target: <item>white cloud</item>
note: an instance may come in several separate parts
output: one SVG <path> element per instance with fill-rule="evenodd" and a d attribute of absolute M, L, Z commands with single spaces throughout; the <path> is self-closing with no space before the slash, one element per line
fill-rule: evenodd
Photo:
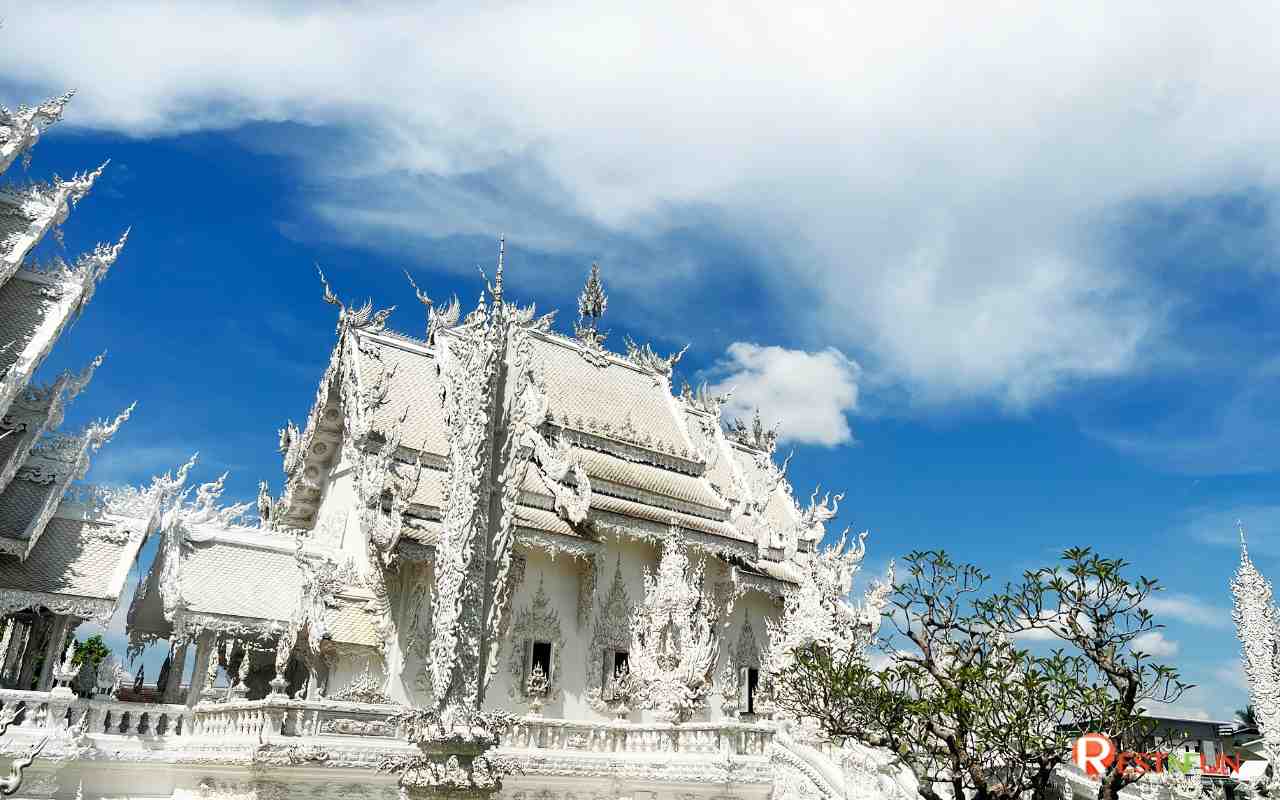
<path fill-rule="evenodd" d="M 1243 505 L 1229 508 L 1213 507 L 1198 508 L 1190 511 L 1183 525 L 1184 533 L 1191 538 L 1201 542 L 1238 549 L 1240 542 L 1238 524 L 1244 524 L 1250 554 L 1265 554 L 1273 556 L 1280 553 L 1280 505 Z"/>
<path fill-rule="evenodd" d="M 1189 594 L 1164 592 L 1152 595 L 1143 604 L 1157 619 L 1161 623 L 1179 622 L 1206 627 L 1221 628 L 1228 628 L 1232 626 L 1231 612 L 1227 609 L 1216 607 L 1206 600 Z"/>
<path fill-rule="evenodd" d="M 1171 657 L 1179 652 L 1180 646 L 1177 641 L 1169 639 L 1160 631 L 1152 631 L 1141 634 L 1132 641 L 1132 649 L 1157 658 Z"/>
<path fill-rule="evenodd" d="M 733 391 L 725 407 L 725 416 L 749 419 L 757 408 L 766 424 L 781 423 L 779 440 L 831 446 L 849 442 L 854 438 L 846 416 L 857 409 L 860 367 L 835 349 L 811 352 L 740 342 L 729 345 L 725 356 L 711 371 L 718 381 L 712 389 L 718 392 Z"/>
<path fill-rule="evenodd" d="M 1243 1 L 1230 13 L 1191 2 L 1035 4 L 925 2 L 812 6 L 647 4 L 644 15 L 583 3 L 401 7 L 233 3 L 40 6 L 7 15 L 0 73 L 34 91 L 79 87 L 70 123 L 142 135 L 287 120 L 314 127 L 288 134 L 309 180 L 317 212 L 359 241 L 387 241 L 407 250 L 404 234 L 496 233 L 552 249 L 581 241 L 594 230 L 649 238 L 689 223 L 688 210 L 707 208 L 766 265 L 755 278 L 818 341 L 834 341 L 925 404 L 978 397 L 1022 409 L 1072 383 L 1142 370 L 1167 346 L 1167 316 L 1177 300 L 1134 266 L 1108 258 L 1094 227 L 1151 198 L 1178 200 L 1244 187 L 1275 191 L 1280 119 L 1271 113 L 1280 90 L 1280 55 L 1268 37 L 1280 14 L 1272 3 Z M 665 264 L 631 264 L 666 280 Z"/>
<path fill-rule="evenodd" d="M 1212 673 L 1214 681 L 1218 688 L 1227 687 L 1247 692 L 1249 688 L 1247 678 L 1244 672 L 1242 664 L 1238 659 L 1220 665 L 1214 669 Z"/>

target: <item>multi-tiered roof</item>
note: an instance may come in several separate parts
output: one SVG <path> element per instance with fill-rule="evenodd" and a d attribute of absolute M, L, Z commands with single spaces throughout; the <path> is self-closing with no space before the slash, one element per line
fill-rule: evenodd
<path fill-rule="evenodd" d="M 56 177 L 46 182 L 21 180 L 0 184 L 0 587 L 7 611 L 25 607 L 80 609 L 79 618 L 108 615 L 123 582 L 124 568 L 136 552 L 137 537 L 123 534 L 84 504 L 63 504 L 73 481 L 85 475 L 91 454 L 105 443 L 129 414 L 127 410 L 110 423 L 98 423 L 71 434 L 58 432 L 67 405 L 86 387 L 102 359 L 97 358 L 78 373 L 65 373 L 46 386 L 31 381 L 59 337 L 90 300 L 97 285 L 115 261 L 125 242 L 127 230 L 114 245 L 100 245 L 70 263 L 56 256 L 37 264 L 33 252 L 50 232 L 60 242 L 60 228 L 76 204 L 86 196 L 106 164 L 66 180 Z M 0 106 L 0 175 L 18 161 L 28 167 L 32 148 L 46 128 L 59 120 L 70 93 L 35 107 L 21 106 L 15 112 Z"/>

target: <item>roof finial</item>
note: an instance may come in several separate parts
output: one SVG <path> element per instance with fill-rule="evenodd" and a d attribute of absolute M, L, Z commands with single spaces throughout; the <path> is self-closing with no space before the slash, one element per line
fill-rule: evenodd
<path fill-rule="evenodd" d="M 500 245 L 495 277 L 494 283 L 492 289 L 493 299 L 496 306 L 501 306 L 503 298 L 503 279 L 505 247 L 505 235 L 500 235 Z"/>
<path fill-rule="evenodd" d="M 1236 519 L 1236 525 L 1240 540 L 1242 556 L 1242 560 L 1248 560 L 1247 545 L 1245 528 L 1241 519 Z"/>
<path fill-rule="evenodd" d="M 576 337 L 594 347 L 600 347 L 608 332 L 601 332 L 598 328 L 599 322 L 607 309 L 608 301 L 601 278 L 598 264 L 593 262 L 586 282 L 578 299 L 579 322 L 574 325 Z"/>

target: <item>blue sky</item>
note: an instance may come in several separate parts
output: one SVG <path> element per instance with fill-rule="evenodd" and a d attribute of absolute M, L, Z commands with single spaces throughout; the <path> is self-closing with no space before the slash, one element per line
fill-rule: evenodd
<path fill-rule="evenodd" d="M 1133 561 L 1166 583 L 1160 651 L 1198 685 L 1179 710 L 1220 717 L 1244 703 L 1227 583 L 1236 563 L 1234 519 L 1244 519 L 1261 569 L 1280 576 L 1280 270 L 1276 257 L 1279 58 L 1266 34 L 1276 10 L 1242 3 L 1206 19 L 1198 5 L 1085 3 L 1055 12 L 993 5 L 959 15 L 942 4 L 804 10 L 788 15 L 747 4 L 692 13 L 657 3 L 642 18 L 569 4 L 410 8 L 139 4 L 128 9 L 44 8 L 0 1 L 0 100 L 11 105 L 78 88 L 65 120 L 38 144 L 32 178 L 113 163 L 65 228 L 68 256 L 133 226 L 126 252 L 44 371 L 80 367 L 104 347 L 109 357 L 69 420 L 72 425 L 138 401 L 138 411 L 95 463 L 91 480 L 139 483 L 200 451 L 202 478 L 230 469 L 229 495 L 250 499 L 260 478 L 281 485 L 275 430 L 304 417 L 332 343 L 334 311 L 322 302 L 313 266 L 319 262 L 340 294 L 398 306 L 391 325 L 418 334 L 425 323 L 403 270 L 434 296 L 473 302 L 502 232 L 508 236 L 511 294 L 568 316 L 591 261 L 599 260 L 610 296 L 611 345 L 627 334 L 668 351 L 692 342 L 681 375 L 737 388 L 734 405 L 780 419 L 798 494 L 817 484 L 849 492 L 837 522 L 871 530 L 869 571 L 914 548 L 943 547 L 1005 579 L 1081 543 Z"/>

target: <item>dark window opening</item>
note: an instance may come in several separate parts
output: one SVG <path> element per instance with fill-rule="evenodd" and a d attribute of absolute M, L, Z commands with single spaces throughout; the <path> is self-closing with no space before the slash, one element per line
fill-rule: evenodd
<path fill-rule="evenodd" d="M 551 676 L 551 659 L 552 645 L 548 642 L 534 641 L 532 649 L 532 657 L 530 667 L 531 672 L 536 667 L 540 667 L 544 677 L 549 681 Z"/>
<path fill-rule="evenodd" d="M 615 674 L 621 671 L 625 671 L 629 670 L 628 651 L 615 651 L 613 655 L 613 670 Z"/>
<path fill-rule="evenodd" d="M 748 668 L 747 673 L 747 713 L 754 714 L 754 700 L 759 681 L 759 670 L 755 668 Z"/>

